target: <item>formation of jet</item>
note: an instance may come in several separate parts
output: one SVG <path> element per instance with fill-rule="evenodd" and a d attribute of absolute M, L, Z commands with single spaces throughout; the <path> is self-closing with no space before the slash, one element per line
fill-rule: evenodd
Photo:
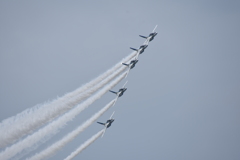
<path fill-rule="evenodd" d="M 138 62 L 138 57 L 140 53 L 141 55 L 148 46 L 148 43 L 153 40 L 156 35 L 159 34 L 154 30 L 157 28 L 157 24 L 151 33 L 150 33 L 148 37 L 140 35 L 139 36 L 146 39 L 146 41 L 138 48 L 140 49 L 131 48 L 131 47 L 129 48 L 137 52 L 137 54 L 134 60 L 131 60 L 129 64 L 123 63 L 121 64 L 126 66 L 129 67 L 129 69 L 126 75 L 127 76 L 130 70 L 130 69 L 134 68 L 137 62 Z M 114 121 L 114 119 L 112 117 L 115 111 L 114 111 L 110 117 L 110 119 L 109 119 L 104 123 L 100 122 L 96 122 L 102 125 L 104 125 L 105 129 L 102 135 L 102 138 L 107 128 L 109 128 Z M 117 96 L 114 103 L 115 104 L 119 96 L 120 97 L 121 97 L 127 89 L 126 87 L 125 89 L 125 84 L 126 86 L 127 82 L 122 86 L 124 87 L 120 88 L 118 92 L 117 92 L 110 90 L 108 90 L 112 93 L 116 94 Z"/>
<path fill-rule="evenodd" d="M 104 134 L 106 129 L 109 128 L 114 121 L 115 120 L 111 117 L 113 116 L 115 111 L 114 111 L 110 117 L 106 122 L 107 123 L 97 122 L 98 123 L 102 125 L 104 125 L 105 129 L 102 135 L 102 138 Z"/>

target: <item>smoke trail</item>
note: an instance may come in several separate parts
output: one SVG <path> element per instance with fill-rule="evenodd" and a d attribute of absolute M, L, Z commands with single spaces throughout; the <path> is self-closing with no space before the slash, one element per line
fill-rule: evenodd
<path fill-rule="evenodd" d="M 76 129 L 71 132 L 60 140 L 56 142 L 44 150 L 39 153 L 36 154 L 27 160 L 36 160 L 43 159 L 47 158 L 51 156 L 66 145 L 68 143 L 71 141 L 83 131 L 88 127 L 95 121 L 104 113 L 111 107 L 114 105 L 115 99 L 114 99 L 103 108 L 92 116 L 91 118 L 86 121 L 80 126 Z"/>
<path fill-rule="evenodd" d="M 70 160 L 74 158 L 76 156 L 91 144 L 96 140 L 103 134 L 104 130 L 103 128 L 102 130 L 97 133 L 91 137 L 91 138 L 86 141 L 73 152 L 67 157 L 63 160 Z"/>
<path fill-rule="evenodd" d="M 123 73 L 110 83 L 103 88 L 98 92 L 97 93 L 86 100 L 81 104 L 77 106 L 65 114 L 49 124 L 43 128 L 42 128 L 36 132 L 31 135 L 28 136 L 24 139 L 16 143 L 11 146 L 6 148 L 5 150 L 0 153 L 0 159 L 2 160 L 11 158 L 20 152 L 27 148 L 30 150 L 29 146 L 30 147 L 37 144 L 39 141 L 45 138 L 45 136 L 52 136 L 58 132 L 60 128 L 62 128 L 67 122 L 71 120 L 82 111 L 102 96 L 109 90 L 117 84 L 125 77 L 126 73 Z"/>
<path fill-rule="evenodd" d="M 101 88 L 108 83 L 113 79 L 117 77 L 120 73 L 125 70 L 125 67 L 123 66 L 121 66 L 118 70 L 111 75 L 106 78 L 98 84 L 94 86 L 88 90 L 78 96 L 75 96 L 73 99 L 84 99 L 89 97 L 95 92 L 99 89 Z M 28 121 L 34 120 L 38 120 L 40 116 L 41 120 L 42 119 L 46 117 L 47 119 L 51 113 L 57 114 L 62 112 L 61 108 L 56 110 L 56 108 L 49 108 L 49 110 L 47 110 L 44 112 L 38 112 L 38 115 L 33 119 L 32 119 Z M 64 104 L 60 106 L 65 106 L 66 109 L 69 109 L 72 107 L 70 106 L 67 108 L 67 103 L 69 103 L 67 100 Z M 25 125 L 25 124 L 17 126 L 20 128 Z M 39 122 L 41 125 L 42 123 L 40 120 L 36 122 Z M 12 133 L 15 134 L 17 133 Z M 76 101 L 78 100 L 74 100 Z M 65 103 L 66 105 L 64 105 Z M 38 123 L 37 125 L 39 125 Z M 30 127 L 29 129 L 31 129 Z"/>
<path fill-rule="evenodd" d="M 99 88 L 109 82 L 115 77 L 116 79 L 116 75 L 117 76 L 124 70 L 125 70 L 124 66 L 123 66 L 120 68 L 114 73 L 102 81 L 98 84 L 93 87 L 85 92 L 86 93 L 82 94 L 76 98 L 80 97 L 78 98 L 80 98 L 84 96 L 89 96 L 87 97 L 91 96 L 91 91 L 93 94 L 93 91 L 97 88 Z M 20 159 L 22 158 L 19 158 L 27 154 L 25 151 L 24 153 L 20 154 L 18 154 L 17 158 Z M 44 142 L 48 140 L 51 136 L 47 137 L 45 137 Z M 36 147 L 39 145 L 35 145 L 31 147 L 31 149 L 31 150 L 35 150 L 33 149 L 32 148 L 34 147 L 38 148 Z M 115 101 L 114 105 L 116 103 L 116 99 Z M 43 113 L 38 113 L 41 114 Z"/>
<path fill-rule="evenodd" d="M 75 97 L 81 93 L 85 93 L 89 89 L 102 81 L 107 77 L 113 73 L 118 69 L 122 67 L 120 62 L 107 71 L 93 80 L 76 90 L 67 94 L 62 97 L 52 101 L 52 102 L 30 108 L 20 113 L 15 116 L 8 118 L 4 120 L 0 123 L 0 149 L 8 145 L 13 143 L 17 140 L 26 135 L 32 132 L 36 129 L 60 115 L 69 110 L 83 100 L 102 87 L 103 86 L 99 86 L 89 92 L 88 91 L 88 96 L 83 96 Z M 137 54 L 134 52 L 122 60 L 124 62 L 128 61 Z M 106 81 L 101 83 L 106 85 Z M 115 77 L 113 75 L 112 79 Z"/>

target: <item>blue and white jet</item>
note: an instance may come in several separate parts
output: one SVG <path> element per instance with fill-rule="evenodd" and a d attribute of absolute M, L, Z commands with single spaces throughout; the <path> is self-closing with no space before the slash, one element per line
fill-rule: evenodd
<path fill-rule="evenodd" d="M 148 37 L 140 35 L 139 36 L 143 38 L 147 39 L 148 42 L 152 41 L 154 38 L 154 37 L 159 33 L 155 32 L 155 30 L 157 27 L 157 25 L 156 25 L 153 31 L 152 30 L 152 34 L 151 32 Z"/>
<path fill-rule="evenodd" d="M 133 59 L 135 60 L 130 60 L 132 61 L 128 64 L 124 63 L 121 64 L 128 66 L 129 68 L 125 77 L 125 79 L 128 75 L 130 71 L 130 69 L 134 68 L 136 64 L 138 61 L 138 59 Z"/>
<path fill-rule="evenodd" d="M 117 98 L 122 96 L 127 89 L 128 88 L 125 88 L 126 83 L 127 84 L 127 80 L 126 82 L 123 86 L 124 87 L 120 88 L 118 92 L 113 91 L 109 90 L 111 92 L 117 95 Z"/>
<path fill-rule="evenodd" d="M 103 133 L 102 136 L 102 138 L 107 128 L 109 128 L 114 121 L 115 119 L 112 118 L 112 115 L 113 117 L 115 110 L 110 117 L 106 122 L 107 123 L 97 122 L 98 123 L 102 125 L 104 125 L 105 128 Z"/>
<path fill-rule="evenodd" d="M 126 85 L 128 81 L 127 80 L 125 84 L 124 84 L 122 88 L 120 88 L 118 92 L 113 91 L 109 90 L 110 92 L 116 94 L 117 95 L 115 99 L 115 101 L 113 105 L 115 105 L 116 101 L 117 103 L 118 98 L 122 96 L 127 89 L 126 87 L 125 89 L 125 85 Z"/>

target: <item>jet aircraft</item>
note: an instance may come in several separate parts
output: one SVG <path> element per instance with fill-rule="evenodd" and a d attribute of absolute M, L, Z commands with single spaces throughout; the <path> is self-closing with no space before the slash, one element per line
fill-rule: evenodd
<path fill-rule="evenodd" d="M 122 63 L 122 64 L 127 66 L 131 69 L 135 67 L 135 66 L 138 61 L 137 59 L 133 60 L 128 64 L 124 63 Z"/>
<path fill-rule="evenodd" d="M 111 92 L 117 95 L 116 97 L 113 105 L 115 105 L 116 101 L 117 103 L 118 98 L 122 96 L 123 94 L 127 89 L 128 88 L 125 88 L 126 83 L 127 84 L 127 80 L 126 82 L 123 86 L 124 87 L 120 88 L 118 92 L 113 91 L 109 90 Z M 127 75 L 128 75 L 128 71 L 125 77 L 125 79 Z"/>
<path fill-rule="evenodd" d="M 122 96 L 123 94 L 127 89 L 126 87 L 125 89 L 125 84 L 126 86 L 127 82 L 122 86 L 124 87 L 120 88 L 118 92 L 113 91 L 109 90 L 111 92 L 117 95 L 117 98 Z"/>
<path fill-rule="evenodd" d="M 109 128 L 114 121 L 115 120 L 111 117 L 113 116 L 115 111 L 114 111 L 110 117 L 106 122 L 107 123 L 97 122 L 98 123 L 105 126 L 104 133 L 103 131 L 102 138 L 107 128 Z"/>
<path fill-rule="evenodd" d="M 155 32 L 155 30 L 157 27 L 157 25 L 156 25 L 153 31 L 152 30 L 152 34 L 151 32 L 148 37 L 140 35 L 139 36 L 143 38 L 147 39 L 148 42 L 153 40 L 154 38 L 154 37 L 159 33 Z"/>
<path fill-rule="evenodd" d="M 129 68 L 125 77 L 125 79 L 128 75 L 130 71 L 130 69 L 134 68 L 136 64 L 138 61 L 137 59 L 133 60 L 128 64 L 124 63 L 121 64 L 128 66 Z"/>
<path fill-rule="evenodd" d="M 129 48 L 131 49 L 138 52 L 138 54 L 142 54 L 144 51 L 148 46 L 148 44 L 146 43 L 142 45 L 138 48 L 140 49 L 136 49 L 131 47 Z"/>

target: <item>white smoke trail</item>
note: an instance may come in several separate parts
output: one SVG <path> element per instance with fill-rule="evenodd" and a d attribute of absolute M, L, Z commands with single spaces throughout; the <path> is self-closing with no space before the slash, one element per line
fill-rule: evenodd
<path fill-rule="evenodd" d="M 17 140 L 26 135 L 32 132 L 36 129 L 60 115 L 69 110 L 83 100 L 102 87 L 99 85 L 90 91 L 83 95 L 76 97 L 81 93 L 86 93 L 86 91 L 102 81 L 107 77 L 113 73 L 118 69 L 122 67 L 120 62 L 114 66 L 110 69 L 98 77 L 76 90 L 67 94 L 62 97 L 52 101 L 52 102 L 30 108 L 20 113 L 15 116 L 8 118 L 4 120 L 0 123 L 0 148 L 2 148 L 13 143 Z M 134 52 L 122 60 L 123 62 L 127 62 L 137 54 Z M 104 81 L 106 82 L 102 82 L 102 86 L 108 82 Z M 112 76 L 112 80 L 113 78 L 116 76 Z"/>
<path fill-rule="evenodd" d="M 99 88 L 109 82 L 114 78 L 115 78 L 124 70 L 125 70 L 124 66 L 123 66 L 120 68 L 114 73 L 102 81 L 98 84 L 94 86 L 88 90 L 83 94 L 82 94 L 76 98 L 80 97 L 78 98 L 80 98 L 84 96 L 89 96 L 87 97 L 91 96 L 91 92 L 93 93 L 96 88 Z M 22 159 L 20 158 L 27 154 L 25 151 L 24 153 L 20 154 L 19 153 L 16 160 L 18 159 Z M 45 137 L 44 141 L 41 143 L 43 143 L 48 140 L 51 136 L 47 137 Z M 36 146 L 32 146 L 31 149 L 32 150 L 34 150 L 33 147 L 37 147 L 39 145 L 34 145 Z M 116 99 L 114 104 L 115 104 L 117 99 Z M 43 113 L 38 113 L 41 114 Z"/>
<path fill-rule="evenodd" d="M 71 141 L 83 131 L 93 123 L 104 113 L 111 107 L 115 104 L 115 100 L 112 100 L 111 102 L 106 105 L 106 106 L 96 113 L 89 119 L 86 121 L 76 129 L 71 132 L 64 137 L 60 140 L 56 142 L 44 150 L 39 153 L 36 154 L 27 160 L 35 160 L 44 159 L 49 157 L 55 154 L 58 150 L 62 149 L 65 145 Z"/>
<path fill-rule="evenodd" d="M 78 147 L 80 148 L 78 148 L 67 157 L 63 160 L 70 160 L 72 159 L 80 153 L 91 144 L 96 140 L 103 134 L 104 130 L 104 129 L 100 131 L 94 135 L 89 139 L 83 143 L 83 144 Z"/>
<path fill-rule="evenodd" d="M 125 72 L 119 76 L 114 80 L 103 88 L 98 92 L 97 93 L 86 100 L 81 104 L 77 106 L 62 116 L 52 122 L 43 128 L 40 129 L 36 132 L 31 135 L 28 136 L 24 139 L 16 143 L 11 146 L 6 148 L 5 150 L 0 153 L 0 159 L 3 160 L 8 159 L 13 157 L 17 154 L 21 152 L 25 149 L 29 149 L 29 152 L 31 146 L 35 145 L 46 136 L 52 136 L 58 132 L 60 128 L 62 128 L 67 122 L 71 120 L 82 111 L 102 96 L 109 90 L 117 84 L 125 77 L 126 73 Z"/>

